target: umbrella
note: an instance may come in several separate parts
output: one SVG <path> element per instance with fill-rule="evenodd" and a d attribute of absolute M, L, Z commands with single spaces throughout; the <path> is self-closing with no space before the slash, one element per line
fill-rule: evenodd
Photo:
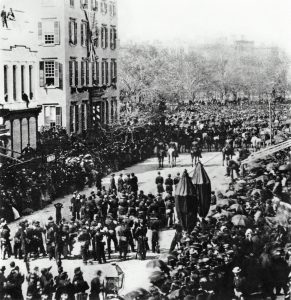
<path fill-rule="evenodd" d="M 169 269 L 166 263 L 163 261 L 159 259 L 153 259 L 155 260 L 150 260 L 146 265 L 147 268 L 158 268 L 162 271 L 166 273 L 169 273 Z"/>
<path fill-rule="evenodd" d="M 33 213 L 34 212 L 31 208 L 27 208 L 22 211 L 22 215 L 29 215 Z"/>
<path fill-rule="evenodd" d="M 277 134 L 274 138 L 275 144 L 281 143 L 285 141 L 287 139 L 285 137 L 278 135 Z"/>
<path fill-rule="evenodd" d="M 217 200 L 217 206 L 224 207 L 228 207 L 230 204 L 230 200 L 228 199 L 221 199 Z"/>
<path fill-rule="evenodd" d="M 180 299 L 181 297 L 182 292 L 181 289 L 177 289 L 173 291 L 168 295 L 168 299 L 171 300 Z"/>
<path fill-rule="evenodd" d="M 279 168 L 280 171 L 290 171 L 291 169 L 291 163 L 286 164 L 288 165 L 281 165 Z"/>
<path fill-rule="evenodd" d="M 199 215 L 203 218 L 205 218 L 209 212 L 211 200 L 211 182 L 201 162 L 198 162 L 194 170 L 192 181 L 196 189 L 196 194 L 198 202 L 198 209 Z"/>
<path fill-rule="evenodd" d="M 229 208 L 229 210 L 235 210 L 236 212 L 243 213 L 244 211 L 244 209 L 242 205 L 238 204 L 232 204 Z"/>
<path fill-rule="evenodd" d="M 182 226 L 183 230 L 192 231 L 196 223 L 197 217 L 197 212 L 198 208 L 197 206 L 196 191 L 194 186 L 186 170 L 185 170 L 175 190 L 175 204 L 178 218 L 179 222 Z"/>
<path fill-rule="evenodd" d="M 269 171 L 270 171 L 277 167 L 279 165 L 277 163 L 271 162 L 272 163 L 268 163 L 266 166 L 266 170 Z"/>
<path fill-rule="evenodd" d="M 275 184 L 275 180 L 270 180 L 267 182 L 267 186 L 271 186 Z"/>
<path fill-rule="evenodd" d="M 164 272 L 160 271 L 154 271 L 149 277 L 150 282 L 154 284 L 155 283 L 157 283 L 161 281 L 165 280 L 165 276 Z"/>
<path fill-rule="evenodd" d="M 231 222 L 234 224 L 232 225 L 239 226 L 243 226 L 245 227 L 249 225 L 250 224 L 250 220 L 244 215 L 239 215 L 241 214 L 237 215 L 236 215 L 232 217 Z"/>
<path fill-rule="evenodd" d="M 227 218 L 233 215 L 234 214 L 225 210 L 223 210 L 219 213 L 217 213 L 213 215 L 213 218 L 218 219 L 224 216 L 228 217 Z"/>
<path fill-rule="evenodd" d="M 164 262 L 167 262 L 171 260 L 177 260 L 177 257 L 176 256 L 172 254 L 165 253 L 163 254 L 158 258 Z"/>

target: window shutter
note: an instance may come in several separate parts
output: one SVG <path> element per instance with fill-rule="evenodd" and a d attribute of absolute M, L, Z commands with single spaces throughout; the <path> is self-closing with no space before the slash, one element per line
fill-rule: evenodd
<path fill-rule="evenodd" d="M 38 22 L 38 39 L 41 44 L 43 43 L 42 28 L 42 22 Z"/>
<path fill-rule="evenodd" d="M 75 66 L 74 64 L 75 70 L 75 86 L 78 87 L 78 61 L 76 61 L 74 62 Z"/>
<path fill-rule="evenodd" d="M 84 44 L 84 32 L 83 23 L 81 23 L 81 28 L 80 26 L 81 30 L 81 46 L 85 45 Z"/>
<path fill-rule="evenodd" d="M 73 86 L 73 61 L 69 61 L 69 82 L 70 86 Z"/>
<path fill-rule="evenodd" d="M 69 43 L 73 43 L 72 34 L 72 21 L 69 21 Z"/>
<path fill-rule="evenodd" d="M 56 126 L 62 126 L 62 116 L 61 111 L 62 111 L 61 107 L 56 107 Z"/>
<path fill-rule="evenodd" d="M 92 69 L 92 85 L 94 85 L 96 81 L 96 71 L 95 64 L 93 61 L 91 64 L 90 62 Z"/>
<path fill-rule="evenodd" d="M 54 82 L 54 87 L 59 87 L 59 63 L 56 61 L 55 60 L 54 66 L 55 70 L 53 71 L 55 71 Z"/>
<path fill-rule="evenodd" d="M 113 28 L 110 28 L 110 47 L 112 50 L 113 46 Z"/>
<path fill-rule="evenodd" d="M 109 65 L 108 61 L 105 62 L 106 68 L 106 84 L 109 84 Z"/>
<path fill-rule="evenodd" d="M 89 84 L 89 63 L 90 62 L 86 61 L 86 86 L 90 85 Z"/>
<path fill-rule="evenodd" d="M 74 22 L 74 43 L 76 46 L 77 42 L 77 35 L 78 37 L 77 32 L 77 22 Z"/>
<path fill-rule="evenodd" d="M 62 89 L 63 89 L 63 67 L 62 63 L 59 63 L 59 88 Z"/>
<path fill-rule="evenodd" d="M 40 87 L 44 87 L 45 83 L 44 72 L 44 63 L 45 62 L 41 61 L 39 63 L 39 83 Z"/>
<path fill-rule="evenodd" d="M 98 86 L 100 82 L 99 79 L 99 63 L 100 62 L 96 61 L 96 83 Z"/>
<path fill-rule="evenodd" d="M 59 21 L 55 21 L 54 24 L 54 30 L 55 40 L 55 44 L 60 44 L 60 30 Z"/>
<path fill-rule="evenodd" d="M 115 61 L 111 60 L 110 67 L 111 79 L 111 83 L 112 81 L 112 80 L 114 77 L 114 62 Z"/>
<path fill-rule="evenodd" d="M 114 77 L 117 83 L 117 63 L 115 59 L 114 61 Z"/>

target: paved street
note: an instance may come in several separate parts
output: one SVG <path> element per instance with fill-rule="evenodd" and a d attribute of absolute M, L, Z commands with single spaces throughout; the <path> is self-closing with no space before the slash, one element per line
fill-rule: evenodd
<path fill-rule="evenodd" d="M 135 260 L 135 253 L 131 253 L 131 260 L 118 263 L 125 272 L 125 284 L 123 294 L 139 286 L 145 287 L 149 284 L 148 279 L 148 271 L 146 267 L 146 261 Z M 143 189 L 145 193 L 156 193 L 156 187 L 154 183 L 157 172 L 157 158 L 150 158 L 143 162 L 121 171 L 118 173 L 124 173 L 133 172 L 138 176 L 139 182 L 139 189 Z M 202 161 L 212 182 L 212 188 L 215 190 L 224 190 L 227 186 L 228 179 L 224 176 L 225 172 L 224 167 L 221 166 L 221 153 L 203 153 Z M 64 269 L 68 272 L 69 276 L 73 277 L 73 271 L 76 266 L 81 266 L 86 280 L 90 281 L 97 269 L 102 269 L 105 275 L 116 274 L 115 269 L 110 263 L 103 265 L 99 265 L 95 262 L 84 265 L 80 259 L 63 260 Z M 177 167 L 170 169 L 166 163 L 165 168 L 161 170 L 161 175 L 165 177 L 170 173 L 174 177 L 178 172 L 182 173 L 185 168 L 191 174 L 192 168 L 189 154 L 181 154 L 177 161 Z M 53 203 L 42 210 L 35 213 L 29 216 L 29 220 L 38 220 L 43 224 L 47 221 L 48 217 L 55 215 L 55 209 Z M 174 232 L 173 230 L 166 230 L 161 233 L 161 253 L 166 252 L 169 248 Z M 31 260 L 30 264 L 31 268 L 36 265 L 43 267 L 53 266 L 52 270 L 55 275 L 57 271 L 56 265 L 54 261 L 50 261 L 46 258 L 36 260 Z M 59 199 L 54 202 L 60 202 L 64 204 L 63 214 L 65 218 L 69 217 L 69 213 L 70 199 L 72 195 L 68 195 L 62 199 Z M 13 236 L 19 220 L 10 225 Z M 103 184 L 109 185 L 110 175 L 103 179 Z M 25 266 L 22 261 L 20 262 L 17 261 L 23 271 L 25 271 Z M 92 190 L 87 188 L 83 192 L 88 195 Z M 150 259 L 156 256 L 149 252 L 148 257 Z M 111 262 L 118 261 L 116 255 Z M 8 266 L 11 259 L 3 263 Z M 26 287 L 24 284 L 24 289 L 26 292 Z"/>

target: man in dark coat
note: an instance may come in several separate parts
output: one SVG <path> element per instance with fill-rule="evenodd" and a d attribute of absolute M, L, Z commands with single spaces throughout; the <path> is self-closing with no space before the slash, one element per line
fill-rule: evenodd
<path fill-rule="evenodd" d="M 123 189 L 124 185 L 123 174 L 120 174 L 118 179 L 117 184 L 118 188 L 117 189 L 119 193 L 121 193 Z"/>
<path fill-rule="evenodd" d="M 163 186 L 164 182 L 164 178 L 161 176 L 160 172 L 158 172 L 158 176 L 156 178 L 155 182 L 157 186 L 157 191 L 158 193 L 162 193 L 164 192 L 164 188 Z"/>
<path fill-rule="evenodd" d="M 171 174 L 168 174 L 168 178 L 165 180 L 166 192 L 170 194 L 171 195 L 172 195 L 173 189 L 173 179 L 171 178 Z"/>
<path fill-rule="evenodd" d="M 78 295 L 79 294 L 84 294 L 87 292 L 85 291 L 89 289 L 88 283 L 84 280 L 82 273 L 83 274 L 80 268 L 81 267 L 76 267 L 74 271 L 74 276 L 72 282 L 72 283 L 74 287 L 74 293 Z"/>
<path fill-rule="evenodd" d="M 130 179 L 131 187 L 131 191 L 136 195 L 137 195 L 138 189 L 138 180 L 137 176 L 133 173 L 131 173 L 131 181 Z"/>
<path fill-rule="evenodd" d="M 100 294 L 103 290 L 103 286 L 101 282 L 102 271 L 100 270 L 98 270 L 96 274 L 97 276 L 92 279 L 91 284 L 91 288 L 90 295 L 89 299 L 92 300 L 100 300 Z"/>
<path fill-rule="evenodd" d="M 109 190 L 109 191 L 113 192 L 111 191 L 116 191 L 117 190 L 115 180 L 115 174 L 112 174 L 111 177 L 110 181 Z"/>

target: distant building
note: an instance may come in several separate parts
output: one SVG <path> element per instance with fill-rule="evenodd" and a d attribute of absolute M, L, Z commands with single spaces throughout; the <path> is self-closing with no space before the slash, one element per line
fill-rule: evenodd
<path fill-rule="evenodd" d="M 24 12 L 16 13 L 18 16 L 18 21 L 8 20 L 8 29 L 1 26 L 0 33 L 1 36 L 0 41 L 0 101 L 1 153 L 7 155 L 16 157 L 20 155 L 22 150 L 29 144 L 32 148 L 36 148 L 37 140 L 38 116 L 41 110 L 41 106 L 38 106 L 38 90 L 37 86 L 38 80 L 38 55 L 36 41 L 34 37 L 33 27 L 29 23 L 25 21 L 27 17 Z"/>

